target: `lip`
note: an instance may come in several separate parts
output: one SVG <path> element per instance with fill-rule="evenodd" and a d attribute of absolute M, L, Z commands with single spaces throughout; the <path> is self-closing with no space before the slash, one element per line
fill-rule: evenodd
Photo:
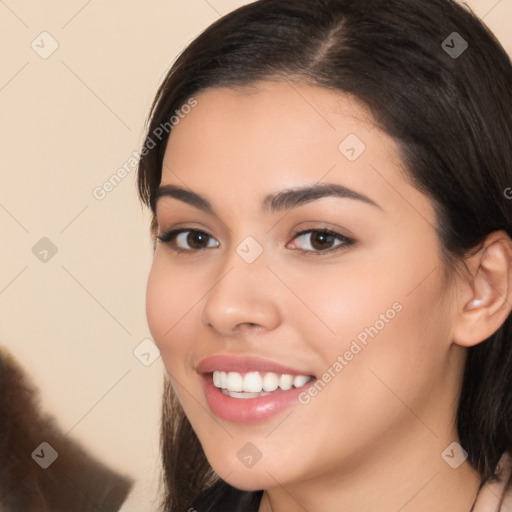
<path fill-rule="evenodd" d="M 213 370 L 226 371 L 236 371 L 244 374 L 251 371 L 272 372 L 280 374 L 303 375 L 312 375 L 307 371 L 301 371 L 284 366 L 269 360 L 254 357 L 215 355 L 201 360 L 196 369 L 200 374 L 206 399 L 211 410 L 217 417 L 233 423 L 248 425 L 263 422 L 283 411 L 294 404 L 298 406 L 298 396 L 316 381 L 315 377 L 305 385 L 299 388 L 295 388 L 285 391 L 279 389 L 266 396 L 243 399 L 231 397 L 222 393 L 213 383 L 212 374 Z"/>

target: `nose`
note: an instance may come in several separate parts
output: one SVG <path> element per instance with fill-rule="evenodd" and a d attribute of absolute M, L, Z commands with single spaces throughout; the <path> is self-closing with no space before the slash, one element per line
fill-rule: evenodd
<path fill-rule="evenodd" d="M 233 250 L 232 256 L 226 260 L 221 272 L 216 271 L 216 278 L 205 298 L 201 313 L 201 317 L 203 324 L 214 329 L 218 333 L 225 337 L 233 336 L 247 329 L 260 330 L 273 330 L 281 323 L 281 315 L 279 307 L 278 290 L 277 286 L 278 282 L 266 266 L 263 254 L 255 262 L 247 263 Z"/>

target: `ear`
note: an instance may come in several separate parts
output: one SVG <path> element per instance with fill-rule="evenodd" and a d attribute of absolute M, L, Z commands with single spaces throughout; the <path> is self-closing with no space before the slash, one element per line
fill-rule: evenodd
<path fill-rule="evenodd" d="M 478 252 L 465 261 L 469 272 L 458 284 L 459 294 L 457 305 L 457 318 L 454 325 L 453 342 L 458 345 L 466 347 L 473 346 L 485 340 L 497 331 L 504 322 L 512 310 L 512 241 L 504 231 L 500 230 L 488 235 Z"/>

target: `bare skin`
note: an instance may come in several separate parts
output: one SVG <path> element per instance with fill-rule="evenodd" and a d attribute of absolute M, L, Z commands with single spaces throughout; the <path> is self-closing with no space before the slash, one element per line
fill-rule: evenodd
<path fill-rule="evenodd" d="M 191 190 L 208 199 L 217 214 L 207 213 L 175 198 L 163 197 L 157 203 L 158 235 L 180 226 L 207 232 L 202 251 L 176 253 L 175 247 L 193 251 L 193 236 L 157 244 L 147 290 L 148 323 L 181 402 L 214 470 L 231 485 L 246 490 L 266 489 L 259 512 L 397 512 L 469 512 L 477 491 L 480 475 L 465 461 L 455 470 L 440 456 L 451 443 L 458 441 L 454 415 L 467 348 L 484 340 L 502 324 L 510 311 L 510 240 L 502 231 L 490 234 L 483 249 L 468 260 L 468 272 L 445 279 L 432 202 L 409 183 L 402 171 L 397 144 L 375 126 L 367 112 L 351 98 L 320 88 L 283 82 L 265 82 L 246 90 L 214 89 L 197 94 L 197 106 L 173 129 L 164 159 L 162 182 Z M 216 418 L 209 408 L 196 367 L 201 358 L 215 353 L 256 355 L 321 376 L 331 368 L 331 381 L 305 404 L 298 403 L 266 421 L 246 426 Z M 324 183 L 340 184 L 368 197 L 374 204 L 353 198 L 323 197 L 279 213 L 262 211 L 263 197 L 283 190 Z M 337 373 L 332 366 L 366 327 L 383 325 Z M 264 252 L 249 265 L 235 249 L 248 236 L 254 237 Z M 263 454 L 258 463 L 248 469 L 238 458 L 237 452 L 249 441 Z M 339 145 L 351 133 L 367 147 L 353 162 Z M 317 238 L 316 232 L 327 228 L 353 240 Z M 392 305 L 400 305 L 390 320 Z"/>

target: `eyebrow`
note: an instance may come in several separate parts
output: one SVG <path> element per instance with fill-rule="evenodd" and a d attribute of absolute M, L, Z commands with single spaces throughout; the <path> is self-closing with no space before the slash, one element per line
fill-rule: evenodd
<path fill-rule="evenodd" d="M 304 204 L 326 197 L 336 197 L 357 200 L 376 207 L 382 210 L 382 207 L 368 197 L 362 194 L 342 185 L 330 183 L 322 183 L 303 187 L 290 188 L 274 194 L 270 194 L 265 197 L 262 203 L 262 210 L 265 212 L 273 213 L 298 207 Z M 181 201 L 199 209 L 207 213 L 216 215 L 214 209 L 210 201 L 195 192 L 173 185 L 162 185 L 156 190 L 151 199 L 151 208 L 155 213 L 157 202 L 164 197 L 170 197 Z"/>

